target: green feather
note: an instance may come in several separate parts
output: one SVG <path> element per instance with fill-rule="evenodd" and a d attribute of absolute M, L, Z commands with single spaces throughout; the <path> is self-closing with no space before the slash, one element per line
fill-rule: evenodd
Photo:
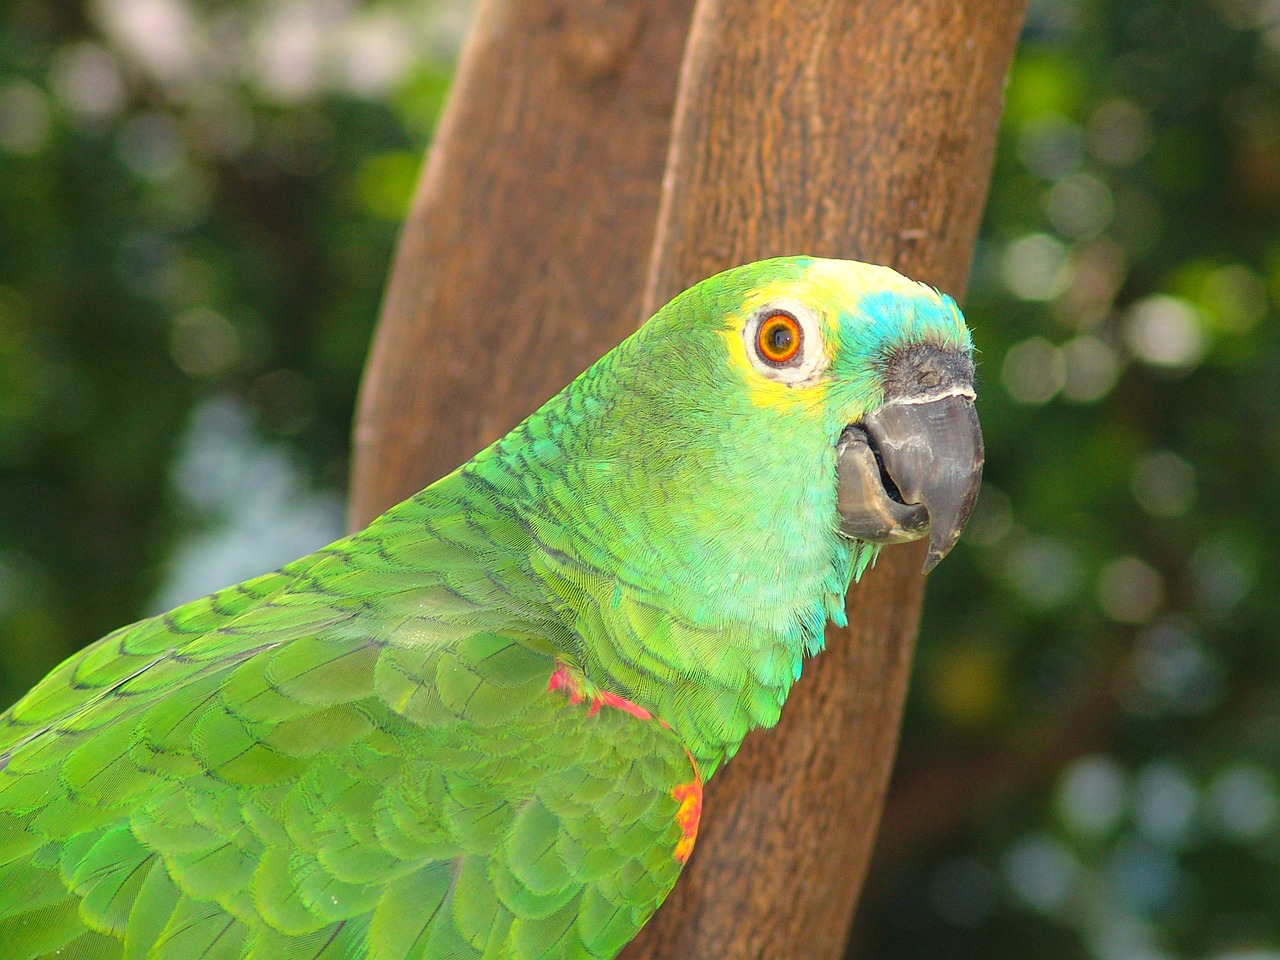
<path fill-rule="evenodd" d="M 5 957 L 89 960 L 606 960 L 616 955 L 672 889 L 688 851 L 684 799 L 734 751 L 750 728 L 773 725 L 805 658 L 821 649 L 826 620 L 842 621 L 844 590 L 874 560 L 875 548 L 847 541 L 836 532 L 834 448 L 841 429 L 882 402 L 883 357 L 898 346 L 928 340 L 966 350 L 967 334 L 952 303 L 881 268 L 789 257 L 732 270 L 685 293 L 529 419 L 462 467 L 352 536 L 278 570 L 113 632 L 66 661 L 0 718 L 0 939 Z M 774 298 L 805 303 L 823 318 L 825 373 L 795 389 L 770 382 L 745 359 L 742 328 L 754 309 Z"/>

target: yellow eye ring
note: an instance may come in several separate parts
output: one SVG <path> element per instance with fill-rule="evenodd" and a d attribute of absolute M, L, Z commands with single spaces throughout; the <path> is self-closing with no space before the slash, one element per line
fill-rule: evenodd
<path fill-rule="evenodd" d="M 801 325 L 795 317 L 786 312 L 776 312 L 764 318 L 759 325 L 756 338 L 756 350 L 761 359 L 772 365 L 784 365 L 795 359 L 800 352 L 803 336 Z"/>

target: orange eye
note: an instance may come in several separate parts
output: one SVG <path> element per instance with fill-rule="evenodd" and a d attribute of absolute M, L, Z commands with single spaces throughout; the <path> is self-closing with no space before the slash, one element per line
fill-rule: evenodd
<path fill-rule="evenodd" d="M 777 365 L 785 364 L 794 359 L 799 352 L 802 340 L 802 330 L 796 318 L 787 313 L 778 312 L 766 317 L 760 324 L 757 335 L 756 346 L 760 357 L 769 363 Z"/>

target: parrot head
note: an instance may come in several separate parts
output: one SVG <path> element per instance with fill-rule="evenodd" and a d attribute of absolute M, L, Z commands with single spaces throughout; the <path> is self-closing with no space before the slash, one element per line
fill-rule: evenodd
<path fill-rule="evenodd" d="M 757 262 L 721 273 L 681 294 L 651 321 L 650 341 L 661 340 L 653 356 L 686 396 L 693 392 L 687 383 L 719 381 L 717 410 L 732 410 L 727 422 L 746 434 L 759 460 L 757 476 L 766 484 L 785 473 L 768 467 L 780 460 L 807 465 L 811 505 L 843 538 L 873 547 L 929 537 L 926 573 L 954 546 L 975 504 L 983 465 L 982 439 L 974 406 L 974 368 L 970 335 L 953 299 L 884 267 L 849 261 L 788 257 Z M 728 365 L 728 378 L 703 368 L 709 355 Z M 780 488 L 772 493 L 781 501 L 788 493 Z"/>

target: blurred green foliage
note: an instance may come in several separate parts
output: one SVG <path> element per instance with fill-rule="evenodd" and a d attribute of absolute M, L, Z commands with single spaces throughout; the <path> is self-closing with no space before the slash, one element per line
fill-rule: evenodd
<path fill-rule="evenodd" d="M 988 446 L 987 484 L 970 530 L 931 579 L 900 760 L 852 955 L 881 958 L 1280 958 L 1280 595 L 1266 588 L 1280 529 L 1280 6 L 1271 0 L 1049 0 L 1034 2 L 1011 78 L 991 198 L 965 307 L 980 351 L 980 405 Z M 352 405 L 396 231 L 442 98 L 465 12 L 446 0 L 17 0 L 0 9 L 0 702 L 8 702 L 80 643 L 166 603 L 250 574 L 319 544 L 338 527 Z"/>

